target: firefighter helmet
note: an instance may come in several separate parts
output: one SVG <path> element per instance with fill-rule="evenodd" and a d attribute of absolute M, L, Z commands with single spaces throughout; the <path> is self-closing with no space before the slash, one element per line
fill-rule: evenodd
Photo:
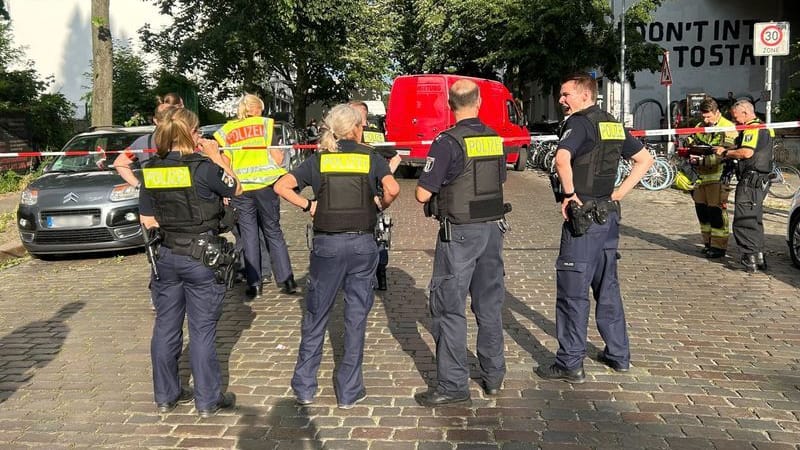
<path fill-rule="evenodd" d="M 673 184 L 674 187 L 680 190 L 687 191 L 691 191 L 695 188 L 695 184 L 690 179 L 683 171 L 678 171 L 675 180 Z"/>

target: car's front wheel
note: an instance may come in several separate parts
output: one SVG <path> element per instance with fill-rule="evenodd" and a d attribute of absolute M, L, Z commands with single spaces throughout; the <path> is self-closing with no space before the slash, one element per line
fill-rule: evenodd
<path fill-rule="evenodd" d="M 788 245 L 789 247 L 789 251 L 793 264 L 800 269 L 800 214 L 796 214 L 791 219 Z"/>

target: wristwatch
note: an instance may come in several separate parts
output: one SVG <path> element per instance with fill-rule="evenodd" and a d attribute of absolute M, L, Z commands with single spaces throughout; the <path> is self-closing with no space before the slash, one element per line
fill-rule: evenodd
<path fill-rule="evenodd" d="M 564 193 L 562 194 L 563 198 L 569 198 L 575 195 L 576 194 L 574 191 L 570 193 Z"/>
<path fill-rule="evenodd" d="M 307 199 L 307 203 L 306 207 L 302 208 L 302 211 L 305 212 L 309 212 L 312 206 L 312 201 L 309 199 Z"/>

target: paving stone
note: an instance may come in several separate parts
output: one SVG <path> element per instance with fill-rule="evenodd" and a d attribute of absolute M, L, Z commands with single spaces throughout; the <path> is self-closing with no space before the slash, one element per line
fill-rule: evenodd
<path fill-rule="evenodd" d="M 289 382 L 295 365 L 302 309 L 302 296 L 286 296 L 269 284 L 262 299 L 244 304 L 244 286 L 238 285 L 228 292 L 219 324 L 217 348 L 226 388 L 238 394 L 237 409 L 200 421 L 192 406 L 182 406 L 169 414 L 157 415 L 153 403 L 149 345 L 154 317 L 147 302 L 148 270 L 144 254 L 92 255 L 46 261 L 33 259 L 0 271 L 0 285 L 25 288 L 0 290 L 0 430 L 0 448 L 189 448 L 466 450 L 560 448 L 627 449 L 708 448 L 800 450 L 800 395 L 796 347 L 800 344 L 797 269 L 790 266 L 784 237 L 786 217 L 770 210 L 765 217 L 766 247 L 771 263 L 768 273 L 751 275 L 727 267 L 739 254 L 733 242 L 723 263 L 709 261 L 697 254 L 697 225 L 692 201 L 678 192 L 634 190 L 623 202 L 619 268 L 634 365 L 628 374 L 617 374 L 593 360 L 605 344 L 590 320 L 586 384 L 540 381 L 532 368 L 551 362 L 555 351 L 555 270 L 561 220 L 544 177 L 534 172 L 510 173 L 504 195 L 515 205 L 510 217 L 514 229 L 505 236 L 506 295 L 504 317 L 507 375 L 500 395 L 490 398 L 481 393 L 475 347 L 477 325 L 469 312 L 467 326 L 472 406 L 422 408 L 412 398 L 436 382 L 435 350 L 427 301 L 436 223 L 423 217 L 413 197 L 414 180 L 400 180 L 403 193 L 390 211 L 396 224 L 389 268 L 390 291 L 378 293 L 367 321 L 364 355 L 364 382 L 371 396 L 356 409 L 338 410 L 332 380 L 343 343 L 341 295 L 332 313 L 330 333 L 326 335 L 315 405 L 297 408 Z M 297 279 L 303 286 L 308 264 L 304 230 L 309 217 L 284 204 L 282 222 Z M 190 381 L 187 330 L 180 364 L 183 382 Z M 727 283 L 709 284 L 707 280 L 722 275 Z"/>

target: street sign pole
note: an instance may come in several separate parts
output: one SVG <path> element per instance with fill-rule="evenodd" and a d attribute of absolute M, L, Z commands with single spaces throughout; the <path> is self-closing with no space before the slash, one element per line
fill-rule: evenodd
<path fill-rule="evenodd" d="M 625 123 L 625 0 L 622 0 L 621 15 L 620 13 L 621 21 L 621 56 L 620 79 L 621 90 L 620 97 L 620 120 L 624 127 Z"/>
<path fill-rule="evenodd" d="M 770 54 L 767 58 L 766 67 L 765 86 L 765 90 L 768 95 L 765 108 L 766 108 L 765 116 L 767 125 L 771 122 L 772 84 L 772 66 L 773 58 Z"/>
<path fill-rule="evenodd" d="M 660 84 L 666 87 L 666 107 L 667 129 L 670 131 L 668 143 L 668 154 L 673 153 L 673 144 L 672 142 L 673 136 L 671 132 L 672 128 L 671 123 L 672 118 L 671 115 L 671 89 L 672 81 L 671 70 L 669 64 L 669 51 L 665 50 L 664 51 L 662 63 Z"/>

